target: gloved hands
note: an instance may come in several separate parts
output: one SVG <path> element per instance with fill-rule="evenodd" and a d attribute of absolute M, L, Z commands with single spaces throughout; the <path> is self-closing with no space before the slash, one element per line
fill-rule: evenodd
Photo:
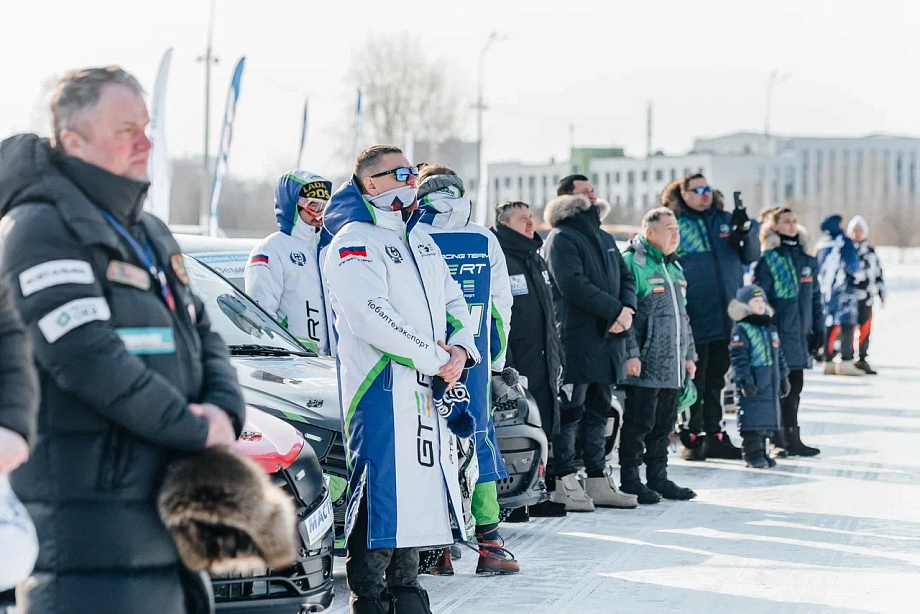
<path fill-rule="evenodd" d="M 750 230 L 751 222 L 747 213 L 746 208 L 736 208 L 733 211 L 730 224 L 732 233 L 738 234 L 742 234 L 746 233 Z"/>
<path fill-rule="evenodd" d="M 790 394 L 791 390 L 791 383 L 788 377 L 784 377 L 780 387 L 780 398 L 784 399 Z"/>
<path fill-rule="evenodd" d="M 813 332 L 808 335 L 808 348 L 809 352 L 817 362 L 823 362 L 824 358 L 822 350 L 825 342 L 825 337 L 823 332 Z"/>
<path fill-rule="evenodd" d="M 757 395 L 758 391 L 757 387 L 752 383 L 744 383 L 742 386 L 742 395 L 747 398 L 751 398 Z"/>
<path fill-rule="evenodd" d="M 524 396 L 519 387 L 519 374 L 517 370 L 512 367 L 506 367 L 499 373 L 493 372 L 491 381 L 492 389 L 492 402 L 493 406 L 510 401 L 520 399 Z"/>
<path fill-rule="evenodd" d="M 461 381 L 456 382 L 450 390 L 447 389 L 447 382 L 439 376 L 433 376 L 432 381 L 432 394 L 435 407 L 439 414 L 447 420 L 448 427 L 457 437 L 468 438 L 474 434 L 476 425 L 474 417 L 469 410 L 470 396 L 465 384 Z"/>

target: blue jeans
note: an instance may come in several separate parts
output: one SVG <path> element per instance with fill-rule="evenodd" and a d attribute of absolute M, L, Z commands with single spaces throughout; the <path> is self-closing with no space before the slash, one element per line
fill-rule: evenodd
<path fill-rule="evenodd" d="M 610 400 L 612 392 L 612 386 L 604 384 L 574 384 L 570 397 L 566 392 L 569 386 L 564 386 L 560 394 L 560 430 L 554 437 L 554 456 L 555 472 L 560 478 L 576 472 L 579 467 L 576 461 L 576 440 L 581 444 L 582 460 L 589 477 L 603 477 L 605 466 L 605 429 L 611 411 Z"/>

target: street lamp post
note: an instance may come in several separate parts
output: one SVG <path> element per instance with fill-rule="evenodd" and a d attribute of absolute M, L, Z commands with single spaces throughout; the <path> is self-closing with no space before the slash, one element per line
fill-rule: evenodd
<path fill-rule="evenodd" d="M 772 182 L 772 171 L 770 147 L 770 122 L 772 95 L 774 87 L 790 79 L 791 73 L 785 73 L 778 77 L 778 70 L 773 70 L 770 75 L 766 89 L 765 104 L 764 133 L 762 156 L 763 160 L 764 174 L 762 190 L 762 206 L 764 207 L 772 205 L 770 197 L 770 186 Z"/>
<path fill-rule="evenodd" d="M 478 74 L 478 83 L 476 108 L 477 112 L 477 200 L 475 220 L 479 223 L 485 225 L 488 221 L 488 190 L 484 182 L 488 180 L 484 169 L 483 150 L 483 115 L 486 108 L 484 102 L 484 81 L 485 61 L 487 53 L 493 45 L 506 39 L 506 36 L 500 36 L 496 31 L 492 31 L 489 35 L 480 51 Z"/>

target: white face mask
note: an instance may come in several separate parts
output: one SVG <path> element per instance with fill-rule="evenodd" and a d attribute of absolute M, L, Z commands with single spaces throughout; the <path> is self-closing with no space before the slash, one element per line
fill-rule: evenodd
<path fill-rule="evenodd" d="M 368 196 L 368 200 L 373 204 L 375 208 L 386 211 L 399 211 L 410 208 L 416 201 L 417 197 L 417 188 L 406 185 L 382 193 L 376 196 Z"/>

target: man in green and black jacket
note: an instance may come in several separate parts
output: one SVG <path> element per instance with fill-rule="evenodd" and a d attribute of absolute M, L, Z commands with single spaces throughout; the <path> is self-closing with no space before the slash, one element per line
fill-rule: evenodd
<path fill-rule="evenodd" d="M 666 208 L 657 208 L 647 213 L 642 221 L 643 235 L 634 240 L 624 258 L 636 282 L 637 310 L 632 328 L 627 332 L 626 403 L 619 451 L 622 491 L 637 495 L 640 504 L 657 504 L 662 497 L 677 500 L 688 500 L 697 496 L 691 489 L 678 486 L 667 478 L 667 462 L 669 435 L 675 425 L 681 391 L 694 376 L 697 356 L 686 307 L 687 281 L 675 255 L 680 239 L 679 227 L 673 212 Z M 638 469 L 645 461 L 647 486 L 641 482 Z"/>

